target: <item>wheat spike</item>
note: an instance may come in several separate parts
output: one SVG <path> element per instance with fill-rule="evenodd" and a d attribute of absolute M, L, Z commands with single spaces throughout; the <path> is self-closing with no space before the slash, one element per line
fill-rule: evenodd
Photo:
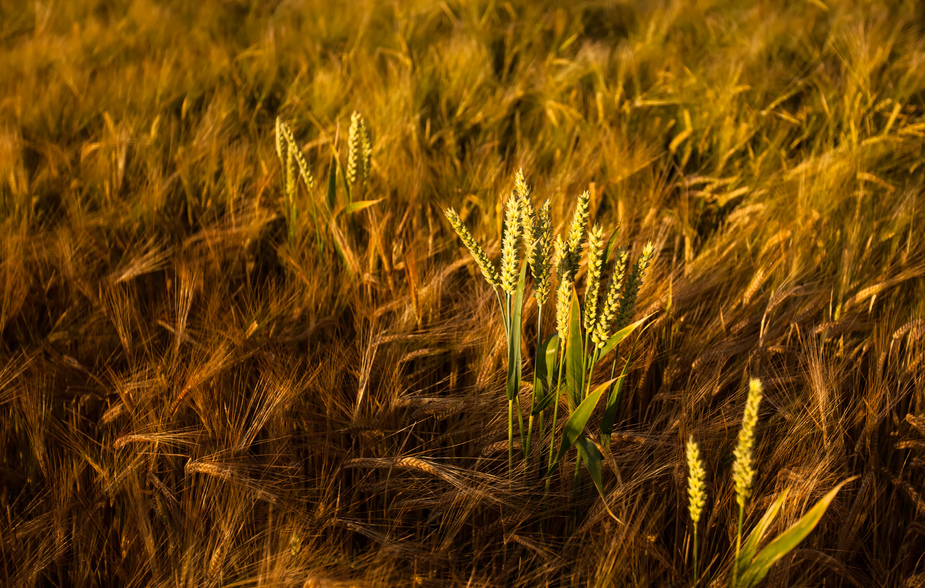
<path fill-rule="evenodd" d="M 753 457 L 752 453 L 754 442 L 754 431 L 758 417 L 758 410 L 762 397 L 763 388 L 759 379 L 750 379 L 749 388 L 742 424 L 734 453 L 735 459 L 733 466 L 733 476 L 737 502 L 742 509 L 746 501 L 750 496 L 752 488 L 752 483 L 755 472 L 753 468 Z"/>
<path fill-rule="evenodd" d="M 628 325 L 631 320 L 637 297 L 648 267 L 654 254 L 654 247 L 650 241 L 643 249 L 626 282 L 616 319 L 616 329 L 619 330 Z"/>
<path fill-rule="evenodd" d="M 569 281 L 574 282 L 579 266 L 582 247 L 586 238 L 586 233 L 589 211 L 590 193 L 586 191 L 579 197 L 566 241 L 565 253 L 559 268 L 560 280 L 564 271 L 569 273 Z"/>
<path fill-rule="evenodd" d="M 513 294 L 516 288 L 518 279 L 518 262 L 519 258 L 517 246 L 522 234 L 521 207 L 519 201 L 512 194 L 506 205 L 506 212 L 504 224 L 504 235 L 502 241 L 501 276 L 501 286 L 508 294 Z"/>
<path fill-rule="evenodd" d="M 351 123 L 348 133 L 348 155 L 346 173 L 347 185 L 352 186 L 357 178 L 358 161 L 360 154 L 360 126 L 361 116 L 358 111 L 354 111 L 351 117 Z"/>
<path fill-rule="evenodd" d="M 538 304 L 543 305 L 548 298 L 551 278 L 551 266 L 550 253 L 552 242 L 551 204 L 548 199 L 540 209 L 536 218 L 533 243 L 530 259 L 531 270 L 534 282 L 534 296 Z"/>
<path fill-rule="evenodd" d="M 706 499 L 705 484 L 705 472 L 698 446 L 691 435 L 686 447 L 686 454 L 689 474 L 688 479 L 689 512 L 694 526 L 696 527 L 699 523 Z"/>
<path fill-rule="evenodd" d="M 557 329 L 559 336 L 559 340 L 564 349 L 568 331 L 572 284 L 566 274 L 560 281 L 557 291 L 556 310 Z"/>
<path fill-rule="evenodd" d="M 592 339 L 598 349 L 603 348 L 610 335 L 610 330 L 618 308 L 623 288 L 623 281 L 628 260 L 628 253 L 623 249 L 614 265 L 603 306 L 592 333 Z"/>
<path fill-rule="evenodd" d="M 595 326 L 597 317 L 599 293 L 605 252 L 603 234 L 603 228 L 599 225 L 595 225 L 590 232 L 588 238 L 588 272 L 587 285 L 585 293 L 585 306 L 584 325 L 586 332 L 590 332 Z"/>
<path fill-rule="evenodd" d="M 482 247 L 478 243 L 463 223 L 458 214 L 453 208 L 448 208 L 445 212 L 446 217 L 450 222 L 457 234 L 469 250 L 486 280 L 493 287 L 499 287 L 501 284 L 497 271 Z"/>

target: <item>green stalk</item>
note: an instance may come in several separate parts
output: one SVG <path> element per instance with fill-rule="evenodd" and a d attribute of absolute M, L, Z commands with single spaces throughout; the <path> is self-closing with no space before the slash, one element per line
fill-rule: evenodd
<path fill-rule="evenodd" d="M 740 504 L 739 512 L 737 536 L 736 547 L 736 559 L 734 560 L 733 577 L 733 581 L 732 586 L 735 587 L 737 582 L 738 568 L 738 560 L 741 549 L 741 540 L 743 528 L 744 510 L 744 504 Z"/>
<path fill-rule="evenodd" d="M 530 414 L 528 420 L 528 427 L 526 439 L 526 444 L 524 448 L 525 458 L 525 469 L 529 472 L 529 461 L 530 449 L 532 445 L 532 436 L 534 417 L 533 413 L 535 408 L 536 400 L 537 374 L 538 373 L 537 362 L 539 360 L 538 353 L 541 345 L 542 337 L 541 324 L 542 326 L 542 310 L 543 306 L 540 302 L 538 305 L 536 350 L 534 354 L 535 361 L 534 366 L 534 376 L 533 393 L 531 396 L 531 403 Z M 546 358 L 542 358 L 544 362 Z"/>
<path fill-rule="evenodd" d="M 557 379 L 557 383 L 554 402 L 554 412 L 552 422 L 552 426 L 550 446 L 549 457 L 547 468 L 547 476 L 545 489 L 545 493 L 548 494 L 550 487 L 551 480 L 550 476 L 555 453 L 555 429 L 557 421 L 557 414 L 558 410 L 562 376 L 564 355 L 564 348 L 559 359 L 559 366 Z"/>
<path fill-rule="evenodd" d="M 696 588 L 698 581 L 698 554 L 697 547 L 698 543 L 697 538 L 697 527 L 695 524 L 693 534 L 693 558 L 694 562 L 693 579 L 693 586 Z"/>

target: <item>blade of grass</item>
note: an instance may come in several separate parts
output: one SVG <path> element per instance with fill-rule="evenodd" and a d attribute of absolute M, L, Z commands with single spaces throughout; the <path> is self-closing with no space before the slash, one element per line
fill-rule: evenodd
<path fill-rule="evenodd" d="M 557 455 L 550 466 L 547 476 L 551 474 L 555 467 L 566 453 L 582 434 L 593 411 L 595 406 L 609 386 L 615 380 L 609 380 L 599 386 L 587 396 L 574 411 L 565 424 L 563 431 L 563 438 Z"/>
<path fill-rule="evenodd" d="M 808 512 L 796 523 L 779 536 L 760 552 L 749 564 L 740 577 L 737 587 L 749 588 L 758 584 L 767 574 L 774 564 L 792 550 L 814 529 L 841 488 L 848 483 L 858 478 L 857 475 L 842 482 L 830 491 Z"/>

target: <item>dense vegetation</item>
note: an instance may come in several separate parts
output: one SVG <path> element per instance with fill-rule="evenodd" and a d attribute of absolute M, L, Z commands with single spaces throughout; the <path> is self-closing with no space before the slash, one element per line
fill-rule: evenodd
<path fill-rule="evenodd" d="M 77 0 L 55 3 L 0 0 L 0 426 L 0 583 L 7 586 L 687 586 L 694 570 L 685 444 L 697 439 L 708 496 L 697 531 L 700 585 L 729 585 L 739 518 L 731 467 L 751 377 L 764 384 L 754 432 L 754 476 L 744 528 L 751 529 L 785 489 L 788 495 L 770 535 L 788 528 L 839 483 L 848 480 L 808 538 L 772 568 L 765 586 L 925 586 L 925 10 L 920 2 L 893 0 L 411 1 Z M 546 485 L 509 456 L 506 338 L 497 300 L 443 212 L 451 206 L 496 263 L 505 205 L 521 167 L 537 204 L 549 198 L 556 233 L 564 234 L 580 193 L 589 190 L 591 221 L 619 231 L 615 243 L 635 261 L 648 241 L 655 247 L 633 316 L 647 321 L 616 350 L 618 373 L 633 350 L 609 444 L 602 444 L 603 498 L 570 452 Z M 530 404 L 538 307 L 528 282 L 523 310 L 521 406 Z M 367 181 L 348 181 L 348 131 L 354 110 L 366 120 L 371 158 Z M 279 160 L 276 119 L 287 122 L 314 182 L 296 181 Z M 555 304 L 544 306 L 543 337 L 555 331 Z M 587 264 L 581 262 L 576 283 L 583 293 Z"/>

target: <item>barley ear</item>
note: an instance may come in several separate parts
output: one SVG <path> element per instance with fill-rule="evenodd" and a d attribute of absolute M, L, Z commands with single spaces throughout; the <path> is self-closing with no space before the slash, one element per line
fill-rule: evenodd
<path fill-rule="evenodd" d="M 478 243 L 463 223 L 458 214 L 452 207 L 445 210 L 445 215 L 451 224 L 457 234 L 469 250 L 486 280 L 492 287 L 496 287 L 500 286 L 500 280 L 497 271 L 482 247 Z"/>
<path fill-rule="evenodd" d="M 698 525 L 706 501 L 705 482 L 705 471 L 698 446 L 691 435 L 686 447 L 686 453 L 688 469 L 688 485 L 689 511 L 694 527 Z"/>
<path fill-rule="evenodd" d="M 751 379 L 749 383 L 749 389 L 742 423 L 736 448 L 734 452 L 735 460 L 733 466 L 733 476 L 737 502 L 740 508 L 744 508 L 744 504 L 751 494 L 753 478 L 755 473 L 753 466 L 753 457 L 752 453 L 754 442 L 754 432 L 758 417 L 758 410 L 762 397 L 763 388 L 759 379 Z"/>
<path fill-rule="evenodd" d="M 605 250 L 604 246 L 603 229 L 600 225 L 595 225 L 588 235 L 588 275 L 585 296 L 585 306 L 584 325 L 586 332 L 591 332 L 597 322 L 598 302 Z"/>

